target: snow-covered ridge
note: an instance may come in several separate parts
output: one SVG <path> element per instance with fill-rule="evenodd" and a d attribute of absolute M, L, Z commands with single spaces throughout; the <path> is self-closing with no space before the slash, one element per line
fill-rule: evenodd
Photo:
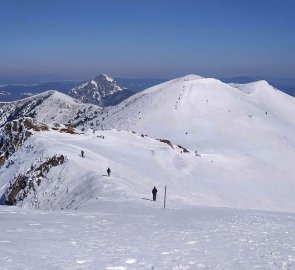
<path fill-rule="evenodd" d="M 169 207 L 175 207 L 181 205 L 195 205 L 273 210 L 295 212 L 295 183 L 292 178 L 279 178 L 280 172 L 271 171 L 276 177 L 265 178 L 267 171 L 261 163 L 255 166 L 251 157 L 239 156 L 232 156 L 227 153 L 221 154 L 210 154 L 199 151 L 198 155 L 190 149 L 184 152 L 182 148 L 175 145 L 171 145 L 163 138 L 162 142 L 143 135 L 138 135 L 131 132 L 111 130 L 99 131 L 95 133 L 77 134 L 62 133 L 52 130 L 44 132 L 35 132 L 24 144 L 19 151 L 11 156 L 9 166 L 2 167 L 0 182 L 1 191 L 0 195 L 7 194 L 7 188 L 14 185 L 14 181 L 23 181 L 27 179 L 33 183 L 39 183 L 15 204 L 22 206 L 31 206 L 49 209 L 79 208 L 89 204 L 95 204 L 101 201 L 131 201 L 139 204 L 143 202 L 142 198 L 149 198 L 151 187 L 156 186 L 160 191 L 167 185 L 169 192 Z M 40 175 L 38 168 L 45 162 L 53 157 L 65 157 L 66 161 Z M 107 167 L 111 168 L 111 177 L 106 176 Z M 159 192 L 158 199 L 162 201 L 163 193 Z M 85 154 L 85 159 L 79 154 L 82 149 Z M 16 174 L 23 178 L 15 179 Z"/>
<path fill-rule="evenodd" d="M 25 99 L 13 102 L 0 103 L 0 127 L 7 122 L 24 117 L 30 117 L 35 119 L 40 122 L 51 124 L 55 123 L 64 124 L 68 123 L 76 116 L 78 112 L 89 112 L 89 115 L 102 109 L 98 106 L 86 104 L 74 99 L 69 96 L 56 91 L 51 90 Z"/>
<path fill-rule="evenodd" d="M 295 141 L 293 134 L 295 134 L 295 99 L 279 91 L 263 81 L 244 85 L 243 91 L 237 88 L 212 78 L 198 78 L 191 80 L 183 77 L 150 88 L 129 98 L 118 105 L 107 110 L 91 122 L 97 128 L 114 128 L 126 130 L 132 130 L 138 133 L 146 134 L 154 138 L 167 138 L 174 144 L 179 144 L 191 150 L 200 152 L 203 156 L 214 157 L 213 161 L 215 173 L 215 178 L 228 183 L 250 183 L 251 188 L 263 182 L 266 188 L 271 183 L 277 183 L 277 179 L 284 179 L 286 188 L 294 185 Z M 222 189 L 230 187 L 225 183 Z M 284 198 L 284 190 L 280 196 Z M 259 193 L 259 189 L 252 191 Z M 255 202 L 259 205 L 259 199 Z M 236 193 L 234 187 L 232 192 Z"/>
<path fill-rule="evenodd" d="M 277 90 L 264 81 L 252 83 L 234 87 L 212 78 L 204 78 L 194 75 L 189 75 L 184 77 L 172 80 L 150 88 L 127 99 L 120 104 L 106 111 L 106 114 L 101 116 L 106 119 L 104 122 L 104 127 L 112 127 L 132 130 L 132 128 L 139 132 L 143 132 L 156 137 L 163 135 L 167 138 L 170 136 L 175 137 L 176 132 L 169 132 L 173 130 L 180 132 L 180 128 L 188 131 L 192 128 L 201 131 L 207 129 L 206 124 L 213 123 L 219 124 L 224 123 L 219 132 L 223 133 L 222 129 L 226 129 L 232 127 L 232 122 L 236 125 L 240 125 L 249 128 L 249 118 L 258 117 L 258 121 L 252 121 L 252 124 L 256 126 L 261 121 L 268 125 L 272 125 L 274 121 L 290 122 L 291 126 L 295 126 L 295 121 L 292 116 L 295 111 L 293 98 Z M 250 95 L 245 93 L 254 92 L 254 88 L 260 95 Z M 266 121 L 265 115 L 272 116 L 271 121 Z M 184 139 L 190 136 L 180 136 Z M 163 131 L 168 129 L 168 131 L 163 134 Z"/>
<path fill-rule="evenodd" d="M 195 75 L 188 75 L 152 87 L 125 100 L 116 106 L 102 109 L 93 105 L 82 104 L 58 93 L 42 99 L 33 99 L 26 103 L 21 103 L 21 115 L 33 114 L 35 119 L 40 119 L 46 123 L 71 123 L 83 131 L 92 130 L 89 135 L 75 135 L 69 138 L 61 137 L 53 132 L 47 134 L 46 141 L 53 141 L 52 145 L 58 145 L 64 152 L 53 151 L 48 153 L 49 144 L 37 146 L 50 157 L 61 154 L 69 158 L 66 166 L 72 166 L 79 169 L 81 194 L 82 199 L 76 200 L 75 208 L 94 195 L 83 188 L 84 180 L 91 186 L 98 178 L 105 184 L 95 168 L 99 167 L 102 172 L 110 164 L 117 171 L 127 171 L 122 175 L 116 175 L 116 181 L 105 194 L 105 185 L 92 187 L 103 197 L 110 199 L 135 198 L 140 193 L 143 197 L 142 185 L 137 190 L 138 179 L 146 179 L 146 188 L 150 185 L 168 185 L 174 194 L 172 201 L 176 203 L 277 210 L 284 211 L 293 211 L 294 184 L 295 142 L 295 112 L 294 99 L 275 89 L 264 81 L 243 85 L 229 85 L 213 78 L 205 78 Z M 81 148 L 93 158 L 86 165 L 76 158 Z M 188 155 L 181 154 L 175 145 L 180 145 L 190 151 Z M 169 140 L 174 149 L 160 142 L 154 139 Z M 41 206 L 58 208 L 62 205 L 62 200 L 53 205 Z M 138 139 L 136 134 L 132 135 L 131 131 L 149 136 Z M 111 129 L 124 130 L 129 132 L 101 131 L 103 129 Z M 97 140 L 98 136 L 111 137 L 110 141 L 106 140 Z M 45 141 L 41 134 L 33 137 Z M 53 174 L 50 181 L 54 181 L 58 174 Z M 13 171 L 19 171 L 20 167 L 13 167 Z M 68 200 L 65 207 L 74 207 L 69 205 Z M 16 152 L 16 158 L 22 152 Z M 80 168 L 81 163 L 86 168 Z"/>
<path fill-rule="evenodd" d="M 242 91 L 243 93 L 248 94 L 254 94 L 258 92 L 259 91 L 264 92 L 268 91 L 272 92 L 275 88 L 271 86 L 268 82 L 264 80 L 262 80 L 258 81 L 244 84 L 230 83 L 229 85 L 238 89 Z"/>

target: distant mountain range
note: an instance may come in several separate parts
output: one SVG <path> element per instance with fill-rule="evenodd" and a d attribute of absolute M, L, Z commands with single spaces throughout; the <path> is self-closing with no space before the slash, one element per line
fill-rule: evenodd
<path fill-rule="evenodd" d="M 74 92 L 79 92 L 80 98 L 91 103 L 99 104 L 103 105 L 110 105 L 118 103 L 125 98 L 133 94 L 141 91 L 152 86 L 156 85 L 165 81 L 164 79 L 127 79 L 123 78 L 113 79 L 117 82 L 115 83 L 121 88 L 125 91 L 116 91 L 116 95 L 108 95 L 106 94 L 102 97 L 98 94 L 95 84 L 92 81 L 96 83 L 95 80 L 99 77 L 98 75 L 95 79 L 84 82 L 74 81 L 65 81 L 47 82 L 43 82 L 31 84 L 8 84 L 0 85 L 0 101 L 5 102 L 14 101 L 26 98 L 30 96 L 34 95 L 50 90 L 56 90 L 63 93 L 68 94 L 73 89 L 71 96 L 78 97 Z M 96 91 L 95 97 L 91 97 L 89 90 Z M 88 91 L 88 94 L 83 93 L 83 97 L 81 97 L 82 93 L 81 94 L 82 89 L 84 91 Z M 104 85 L 100 85 L 102 91 L 104 89 Z M 100 102 L 100 97 L 104 101 Z M 112 88 L 111 84 L 108 85 Z"/>
<path fill-rule="evenodd" d="M 79 82 L 75 81 L 57 81 L 55 82 L 43 82 L 32 84 L 16 84 L 0 85 L 0 101 L 8 102 L 9 101 L 14 101 L 26 98 L 46 91 L 51 90 L 57 90 L 63 93 L 66 93 L 71 89 L 76 86 Z"/>
<path fill-rule="evenodd" d="M 13 101 L 21 99 L 50 90 L 56 90 L 63 93 L 68 94 L 71 89 L 79 87 L 84 83 L 77 81 L 55 81 L 53 82 L 43 82 L 32 84 L 8 84 L 0 85 L 0 101 L 4 102 Z M 153 86 L 167 81 L 163 79 L 137 79 L 119 78 L 115 78 L 116 83 L 123 89 L 126 91 L 122 92 L 118 92 L 118 94 L 113 97 L 114 103 L 118 103 L 126 97 L 133 94 L 131 93 L 136 93 Z M 248 83 L 261 80 L 264 78 L 258 77 L 241 76 L 239 77 L 226 77 L 219 79 L 226 83 Z M 282 91 L 292 96 L 295 96 L 295 87 L 290 86 L 289 82 L 287 86 L 283 83 L 273 82 L 271 80 L 270 84 Z M 106 104 L 112 103 L 113 101 L 106 98 L 105 101 Z M 87 81 L 91 83 L 91 80 Z"/>

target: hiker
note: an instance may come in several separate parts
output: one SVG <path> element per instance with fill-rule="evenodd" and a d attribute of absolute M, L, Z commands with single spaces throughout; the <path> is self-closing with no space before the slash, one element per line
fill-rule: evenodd
<path fill-rule="evenodd" d="M 156 201 L 157 190 L 155 186 L 152 191 L 153 197 L 153 201 Z"/>
<path fill-rule="evenodd" d="M 110 176 L 111 171 L 109 167 L 108 167 L 107 171 L 108 175 L 109 178 Z"/>
<path fill-rule="evenodd" d="M 81 150 L 81 157 L 84 158 L 84 152 L 85 151 Z"/>

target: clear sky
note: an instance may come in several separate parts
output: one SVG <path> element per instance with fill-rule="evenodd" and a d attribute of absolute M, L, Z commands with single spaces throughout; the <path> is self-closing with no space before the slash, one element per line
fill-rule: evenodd
<path fill-rule="evenodd" d="M 0 0 L 0 76 L 46 75 L 66 79 L 88 79 L 99 73 L 107 73 L 114 77 L 139 78 L 172 78 L 190 73 L 215 77 L 227 77 L 244 75 L 253 76 L 295 78 L 295 1 L 289 0 L 137 0 Z"/>

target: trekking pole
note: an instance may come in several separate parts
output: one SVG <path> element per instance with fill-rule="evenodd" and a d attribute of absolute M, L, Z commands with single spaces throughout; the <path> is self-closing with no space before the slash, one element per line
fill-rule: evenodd
<path fill-rule="evenodd" d="M 164 200 L 164 210 L 166 207 L 166 185 L 165 187 Z"/>

